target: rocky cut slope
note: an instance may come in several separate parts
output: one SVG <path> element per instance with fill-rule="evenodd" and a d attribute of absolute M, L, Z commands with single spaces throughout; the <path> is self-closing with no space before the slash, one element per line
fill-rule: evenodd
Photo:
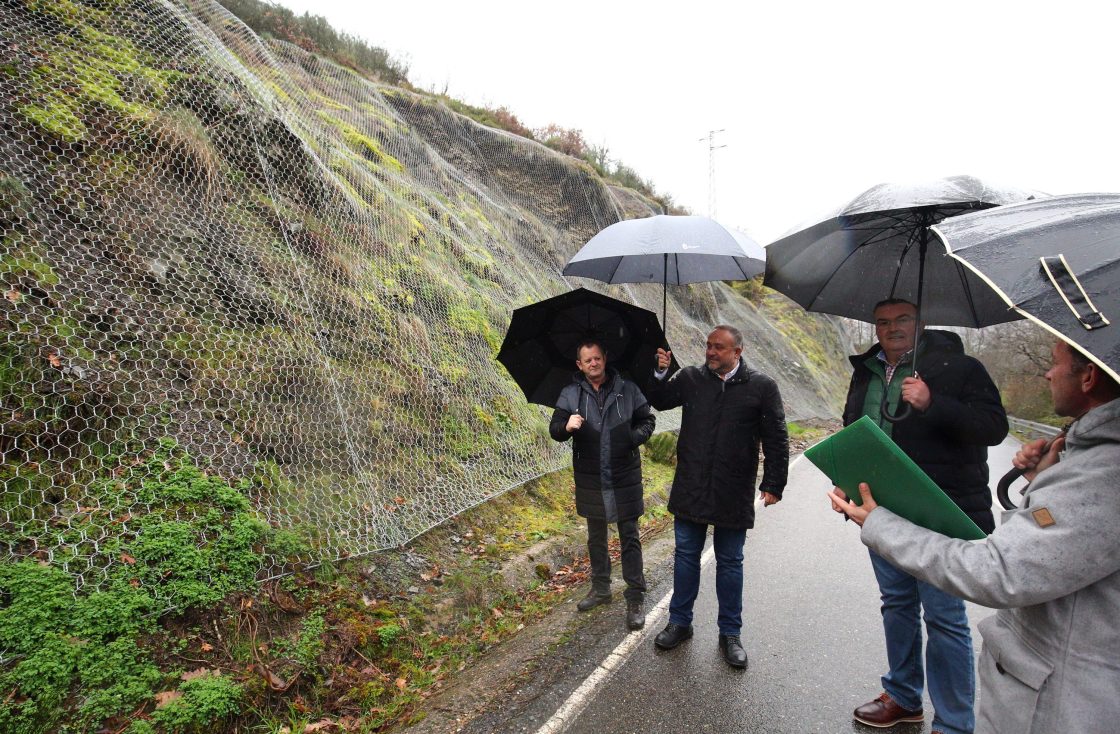
<path fill-rule="evenodd" d="M 564 462 L 564 455 L 547 437 L 543 410 L 529 405 L 494 358 L 513 308 L 572 288 L 559 274 L 564 262 L 597 230 L 622 218 L 653 214 L 653 205 L 634 192 L 608 187 L 587 165 L 524 139 L 476 124 L 422 95 L 370 82 L 290 45 L 262 40 L 212 0 L 15 0 L 0 9 L 0 275 L 5 296 L 0 302 L 0 421 L 0 521 L 8 554 L 36 554 L 93 576 L 109 562 L 103 540 L 144 510 L 142 496 L 109 504 L 87 493 L 92 482 L 123 475 L 168 439 L 215 473 L 240 480 L 268 521 L 303 534 L 310 557 L 335 558 L 400 545 L 438 522 Z M 749 335 L 748 359 L 779 378 L 794 416 L 834 413 L 844 378 L 836 376 L 841 338 L 828 322 L 808 318 L 777 297 L 748 284 L 749 300 L 723 284 L 673 290 L 668 323 L 682 361 L 696 361 L 706 326 L 721 319 L 743 324 Z M 585 283 L 660 311 L 660 287 L 609 288 Z M 99 512 L 96 532 L 84 519 Z"/>

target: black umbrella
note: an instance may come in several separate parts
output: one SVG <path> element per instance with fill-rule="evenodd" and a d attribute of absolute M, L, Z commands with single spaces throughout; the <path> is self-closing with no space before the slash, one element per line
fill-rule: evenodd
<path fill-rule="evenodd" d="M 884 184 L 871 188 L 821 222 L 782 237 L 767 246 L 765 285 L 783 293 L 806 309 L 870 322 L 875 304 L 889 298 L 902 298 L 916 304 L 923 324 L 980 327 L 1021 318 L 975 274 L 942 252 L 928 252 L 931 225 L 967 212 L 1022 201 L 1041 194 L 1012 188 L 995 186 L 970 176 L 956 176 L 918 185 Z M 910 414 L 907 405 L 900 417 Z"/>
<path fill-rule="evenodd" d="M 507 333 L 497 357 L 521 388 L 529 402 L 554 407 L 562 389 L 571 382 L 576 371 L 576 348 L 583 339 L 594 338 L 602 343 L 607 353 L 608 366 L 613 367 L 643 388 L 652 377 L 656 364 L 656 348 L 669 348 L 654 312 L 583 288 L 574 290 L 515 310 Z"/>
<path fill-rule="evenodd" d="M 1008 306 L 1071 345 L 1115 379 L 1120 382 L 1120 330 L 1114 323 L 1120 316 L 1120 194 L 1077 194 L 1032 201 L 953 219 L 934 227 L 934 231 L 945 243 L 952 257 L 985 280 Z M 1007 509 L 1014 507 L 1008 496 L 1009 485 L 1022 473 L 1016 470 L 1005 475 L 997 486 L 1000 503 Z"/>
<path fill-rule="evenodd" d="M 1120 328 L 1112 324 L 1120 317 L 1120 194 L 1077 194 L 1032 201 L 947 221 L 935 227 L 934 232 L 946 243 L 952 257 L 985 280 L 1009 307 L 1064 340 L 1120 382 Z"/>

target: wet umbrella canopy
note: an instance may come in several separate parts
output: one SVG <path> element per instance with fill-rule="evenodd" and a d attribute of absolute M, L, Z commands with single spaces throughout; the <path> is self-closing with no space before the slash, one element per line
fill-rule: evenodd
<path fill-rule="evenodd" d="M 749 279 L 765 271 L 765 249 L 742 233 L 728 228 L 709 218 L 697 216 L 658 215 L 651 217 L 621 221 L 606 227 L 588 241 L 564 268 L 563 275 L 592 278 L 608 283 L 655 283 L 681 285 L 700 282 Z M 664 293 L 662 323 L 665 317 Z"/>
<path fill-rule="evenodd" d="M 765 284 L 778 290 L 808 310 L 870 322 L 875 303 L 888 298 L 901 298 L 920 305 L 922 319 L 925 324 L 979 327 L 1020 318 L 972 272 L 944 254 L 941 247 L 929 247 L 929 227 L 949 217 L 1041 196 L 1038 192 L 996 186 L 971 176 L 957 176 L 917 185 L 883 184 L 869 189 L 824 220 L 787 235 L 768 245 Z"/>
<path fill-rule="evenodd" d="M 657 347 L 669 348 L 654 312 L 585 289 L 581 288 L 515 310 L 507 333 L 497 357 L 521 388 L 529 402 L 553 407 L 562 389 L 571 382 L 576 371 L 576 349 L 583 339 L 594 338 L 602 343 L 607 352 L 608 367 L 614 368 L 643 388 L 652 378 Z"/>
<path fill-rule="evenodd" d="M 930 226 L 952 216 L 1024 200 L 1039 194 L 1023 190 L 996 186 L 970 176 L 957 176 L 917 185 L 882 184 L 868 190 L 823 221 L 779 239 L 767 246 L 767 267 L 764 284 L 786 295 L 808 310 L 872 322 L 875 304 L 889 298 L 901 298 L 916 304 L 922 324 L 980 327 L 1022 318 L 1002 301 L 980 278 L 942 251 L 929 251 Z M 897 415 L 888 414 L 885 393 L 881 415 L 892 422 L 907 418 L 912 410 L 907 403 Z M 919 373 L 916 350 L 911 362 L 915 374 Z"/>
<path fill-rule="evenodd" d="M 954 218 L 933 228 L 934 233 L 944 242 L 954 258 L 979 276 L 1013 309 L 1067 342 L 1120 382 L 1120 337 L 1116 321 L 1120 313 L 1120 194 L 1077 194 L 1037 200 Z M 1005 510 L 1016 507 L 1009 494 L 1011 484 L 1022 472 L 1016 469 L 1005 474 L 997 484 L 997 497 Z"/>
<path fill-rule="evenodd" d="M 1007 305 L 1071 344 L 1120 382 L 1120 194 L 1082 194 L 1052 197 L 955 218 L 934 227 L 935 234 L 943 240 L 954 258 L 987 282 Z"/>

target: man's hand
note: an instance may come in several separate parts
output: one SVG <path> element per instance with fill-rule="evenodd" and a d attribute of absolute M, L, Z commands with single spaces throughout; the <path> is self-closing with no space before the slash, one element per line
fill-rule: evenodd
<path fill-rule="evenodd" d="M 931 394 L 927 384 L 918 376 L 906 377 L 903 381 L 901 391 L 901 399 L 905 402 L 910 404 L 915 409 L 921 412 L 927 410 L 931 402 Z"/>
<path fill-rule="evenodd" d="M 849 500 L 843 492 L 834 487 L 828 494 L 834 510 L 845 514 L 858 525 L 862 526 L 868 515 L 878 507 L 871 494 L 870 488 L 867 483 L 859 483 L 859 489 L 863 505 L 857 505 Z"/>
<path fill-rule="evenodd" d="M 1012 460 L 1013 465 L 1023 472 L 1023 477 L 1029 482 L 1033 481 L 1036 475 L 1059 461 L 1059 454 L 1065 444 L 1065 435 L 1060 435 L 1046 448 L 1047 439 L 1038 439 L 1023 445 Z"/>
<path fill-rule="evenodd" d="M 658 372 L 663 371 L 668 369 L 670 365 L 672 353 L 661 348 L 657 348 L 657 356 Z"/>
<path fill-rule="evenodd" d="M 781 497 L 773 494 L 769 492 L 763 491 L 762 494 L 762 498 L 765 506 L 773 505 L 781 501 Z"/>
<path fill-rule="evenodd" d="M 579 430 L 583 424 L 585 418 L 577 413 L 570 416 L 567 422 L 566 427 L 567 432 L 573 433 Z"/>

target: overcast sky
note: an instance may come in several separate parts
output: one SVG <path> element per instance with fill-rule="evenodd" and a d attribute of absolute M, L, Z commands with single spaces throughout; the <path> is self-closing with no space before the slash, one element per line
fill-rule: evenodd
<path fill-rule="evenodd" d="M 555 124 L 576 129 L 696 214 L 709 214 L 709 131 L 716 130 L 715 191 L 715 217 L 746 232 L 764 244 L 806 220 L 817 219 L 872 185 L 968 174 L 1053 194 L 1094 191 L 1120 192 L 1120 118 L 1117 113 L 1120 4 L 1100 2 L 867 2 L 686 2 L 570 1 L 562 3 L 315 0 L 280 0 L 292 10 L 325 16 L 335 27 L 383 48 L 408 65 L 410 82 L 474 104 L 509 107 L 529 128 Z"/>

